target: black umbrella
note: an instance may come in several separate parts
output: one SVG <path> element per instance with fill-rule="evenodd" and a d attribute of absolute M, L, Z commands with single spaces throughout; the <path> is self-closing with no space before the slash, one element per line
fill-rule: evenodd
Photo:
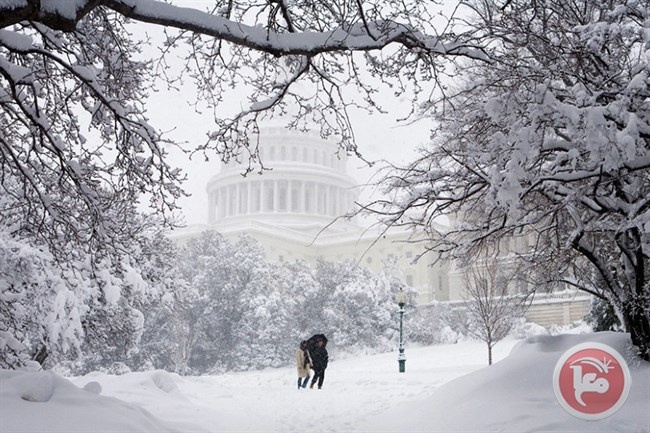
<path fill-rule="evenodd" d="M 322 340 L 323 342 L 323 347 L 325 347 L 326 346 L 328 341 L 327 337 L 323 334 L 315 334 L 307 340 L 307 346 L 309 351 L 312 351 L 316 346 L 316 344 L 318 340 Z"/>

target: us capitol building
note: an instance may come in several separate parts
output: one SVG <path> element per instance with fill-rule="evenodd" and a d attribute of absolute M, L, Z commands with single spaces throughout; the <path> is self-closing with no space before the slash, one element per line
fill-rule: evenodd
<path fill-rule="evenodd" d="M 295 131 L 279 126 L 260 127 L 259 148 L 261 160 L 272 170 L 267 170 L 261 175 L 254 173 L 243 176 L 244 166 L 237 164 L 222 165 L 220 171 L 207 182 L 208 226 L 193 226 L 173 235 L 178 241 L 199 235 L 203 230 L 215 230 L 232 240 L 243 234 L 247 234 L 259 241 L 264 248 L 267 260 L 279 262 L 303 259 L 313 265 L 320 258 L 331 262 L 351 260 L 377 273 L 384 270 L 386 261 L 395 260 L 403 281 L 419 291 L 418 304 L 425 304 L 435 301 L 459 301 L 462 297 L 462 275 L 453 265 L 443 264 L 431 265 L 426 256 L 414 263 L 414 259 L 422 250 L 422 244 L 410 242 L 411 232 L 390 230 L 384 234 L 351 220 L 336 218 L 353 210 L 360 194 L 357 183 L 347 172 L 347 157 L 334 141 L 322 139 L 317 133 Z M 567 322 L 580 319 L 584 308 L 574 309 L 568 303 L 555 319 L 538 318 L 533 321 Z M 554 297 L 549 304 L 557 316 L 558 303 L 565 302 Z"/>
<path fill-rule="evenodd" d="M 216 230 L 231 240 L 246 233 L 261 243 L 269 260 L 279 262 L 303 259 L 314 265 L 319 258 L 329 261 L 355 260 L 359 265 L 381 273 L 387 260 L 395 260 L 402 273 L 399 277 L 420 292 L 418 303 L 452 299 L 458 296 L 451 287 L 449 267 L 442 265 L 430 266 L 425 259 L 412 263 L 422 246 L 407 242 L 410 232 L 390 232 L 382 235 L 376 230 L 361 226 L 357 222 L 337 217 L 353 210 L 360 193 L 358 182 L 347 173 L 348 156 L 341 152 L 336 141 L 322 139 L 317 133 L 295 131 L 279 126 L 260 127 L 259 148 L 261 160 L 270 168 L 261 175 L 252 172 L 243 177 L 244 166 L 237 164 L 222 165 L 218 173 L 207 182 L 207 226 L 191 226 L 175 233 L 173 237 L 182 242 L 184 238 L 197 236 L 199 231 Z"/>

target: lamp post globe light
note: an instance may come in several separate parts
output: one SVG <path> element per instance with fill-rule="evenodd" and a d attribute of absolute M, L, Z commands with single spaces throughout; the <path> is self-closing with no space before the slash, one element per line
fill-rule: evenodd
<path fill-rule="evenodd" d="M 398 304 L 399 308 L 399 316 L 400 320 L 399 325 L 399 351 L 398 358 L 399 372 L 404 374 L 405 370 L 405 365 L 406 359 L 404 350 L 403 337 L 403 320 L 404 308 L 406 301 L 406 295 L 401 287 L 396 296 L 396 300 Z"/>

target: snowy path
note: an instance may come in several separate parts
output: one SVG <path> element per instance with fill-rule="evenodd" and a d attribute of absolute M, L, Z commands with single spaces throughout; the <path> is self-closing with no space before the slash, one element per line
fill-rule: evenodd
<path fill-rule="evenodd" d="M 486 349 L 482 342 L 467 342 L 457 345 L 443 345 L 421 348 L 407 348 L 407 373 L 399 374 L 396 353 L 336 360 L 335 356 L 326 372 L 325 384 L 322 390 L 312 389 L 296 390 L 295 368 L 270 369 L 262 371 L 237 373 L 217 376 L 189 377 L 172 376 L 178 389 L 167 393 L 149 385 L 151 373 L 133 374 L 132 381 L 105 381 L 97 377 L 104 389 L 102 394 L 139 404 L 159 418 L 179 427 L 187 433 L 189 425 L 192 431 L 229 432 L 352 432 L 363 430 L 364 419 L 409 400 L 420 400 L 429 396 L 441 385 L 457 377 L 486 366 Z M 499 360 L 506 356 L 517 340 L 501 341 L 495 348 L 494 359 Z M 79 385 L 94 379 L 87 376 L 76 380 Z"/>
<path fill-rule="evenodd" d="M 286 368 L 215 376 L 183 377 L 158 370 L 114 376 L 95 372 L 82 377 L 66 379 L 50 371 L 22 371 L 0 370 L 0 433 L 268 433 L 375 433 L 543 431 L 619 433 L 650 433 L 650 364 L 635 357 L 628 334 L 612 332 L 576 334 L 538 335 L 521 342 L 511 356 L 505 357 L 517 342 L 510 340 L 496 345 L 495 360 L 502 361 L 491 367 L 485 365 L 485 350 L 482 344 L 473 342 L 407 349 L 407 373 L 398 374 L 396 353 L 341 359 L 334 354 L 323 390 L 295 390 L 295 368 Z M 558 360 L 565 351 L 587 342 L 603 344 L 624 355 L 630 369 L 629 396 L 618 412 L 596 421 L 582 419 L 562 409 L 554 392 L 552 378 Z"/>

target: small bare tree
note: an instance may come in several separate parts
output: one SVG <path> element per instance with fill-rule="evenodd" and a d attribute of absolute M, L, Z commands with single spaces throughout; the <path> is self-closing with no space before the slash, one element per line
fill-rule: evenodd
<path fill-rule="evenodd" d="M 466 331 L 487 344 L 488 352 L 488 364 L 492 365 L 492 350 L 496 343 L 504 338 L 511 330 L 515 319 L 522 317 L 527 307 L 527 296 L 523 294 L 511 294 L 509 289 L 514 285 L 516 273 L 512 269 L 499 263 L 498 259 L 492 258 L 479 262 L 468 267 L 463 277 L 466 290 L 464 297 L 464 312 L 467 316 L 461 322 Z"/>

